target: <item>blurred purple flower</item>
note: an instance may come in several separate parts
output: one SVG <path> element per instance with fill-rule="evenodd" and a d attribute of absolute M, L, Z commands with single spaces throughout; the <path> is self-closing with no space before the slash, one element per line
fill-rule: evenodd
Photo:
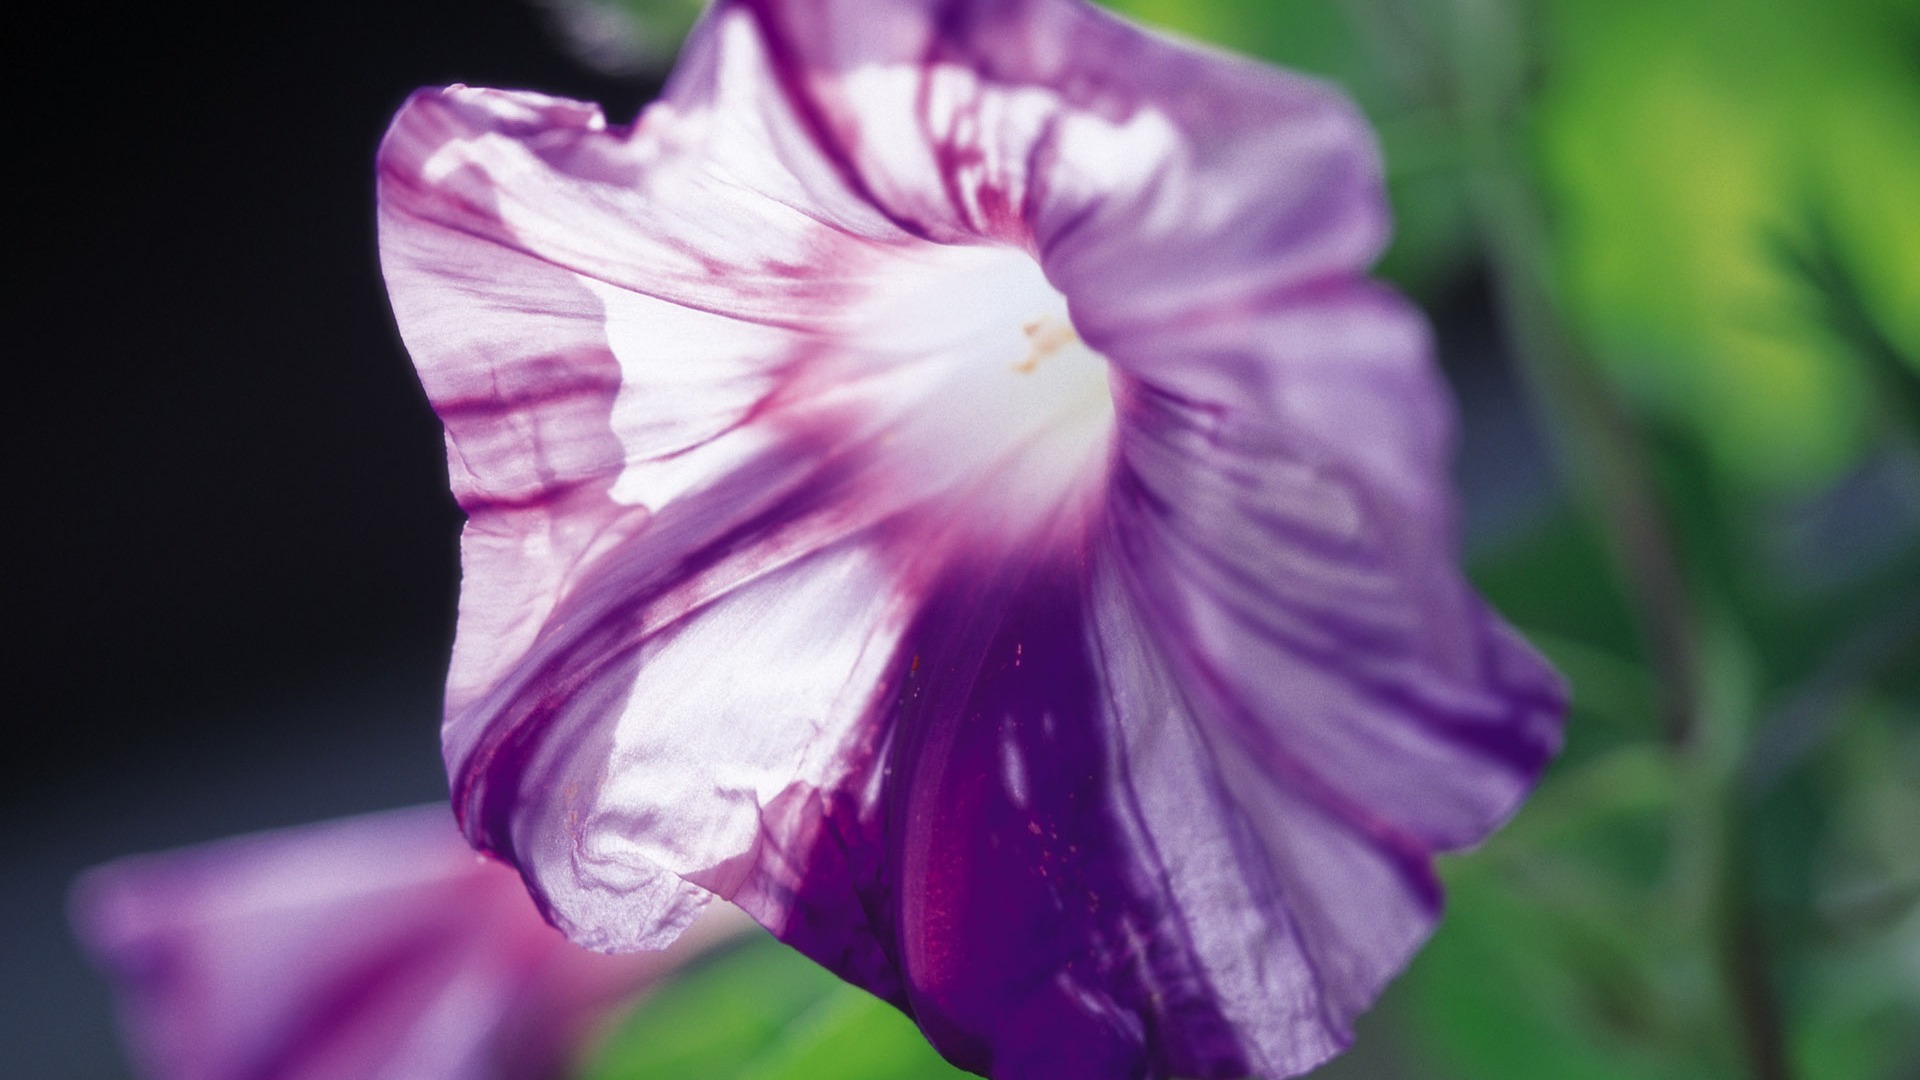
<path fill-rule="evenodd" d="M 445 808 L 437 805 L 234 839 L 176 852 L 125 859 L 90 872 L 75 889 L 73 918 L 80 936 L 118 985 L 128 1040 L 145 1074 L 159 1080 L 528 1080 L 559 1076 L 607 1013 L 696 952 L 747 924 L 720 908 L 669 952 L 610 957 L 579 949 L 541 920 L 512 869 L 475 854 L 460 838 Z"/>
<path fill-rule="evenodd" d="M 1559 742 L 1561 683 L 1462 583 L 1446 482 L 1452 419 L 1419 314 L 1363 275 L 1388 236 L 1379 162 L 1367 125 L 1341 95 L 1310 79 L 1160 40 L 1074 0 L 731 0 L 697 28 L 664 97 L 629 128 L 609 127 L 595 107 L 526 93 L 453 88 L 419 93 L 397 117 L 379 156 L 382 257 L 400 328 L 447 430 L 453 489 L 466 512 L 465 581 L 444 736 L 457 813 L 471 841 L 517 865 L 554 923 L 595 949 L 638 950 L 670 942 L 713 894 L 731 898 L 787 942 L 907 1011 L 955 1063 L 1002 1078 L 1295 1075 L 1346 1045 L 1353 1020 L 1428 934 L 1440 908 L 1432 854 L 1476 843 L 1514 810 Z"/>

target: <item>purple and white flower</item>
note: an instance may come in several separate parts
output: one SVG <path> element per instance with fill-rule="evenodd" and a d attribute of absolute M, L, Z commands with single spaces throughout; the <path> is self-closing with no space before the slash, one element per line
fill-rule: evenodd
<path fill-rule="evenodd" d="M 117 985 L 130 1049 L 143 1074 L 157 1080 L 546 1080 L 563 1074 L 610 1012 L 668 974 L 687 958 L 751 924 L 722 904 L 669 952 L 609 957 L 578 948 L 539 919 L 512 869 L 470 851 L 442 805 L 366 816 L 232 839 L 174 852 L 128 858 L 88 872 L 74 891 L 75 929 Z"/>
<path fill-rule="evenodd" d="M 402 333 L 446 429 L 466 573 L 444 734 L 456 811 L 471 841 L 518 866 L 548 917 L 580 943 L 615 951 L 669 943 L 714 895 L 731 898 L 785 941 L 908 1012 L 951 1061 L 1000 1078 L 1292 1076 L 1344 1047 L 1354 1020 L 1429 933 L 1441 904 L 1432 856 L 1476 843 L 1511 814 L 1557 746 L 1565 693 L 1555 674 L 1475 597 L 1459 575 L 1447 474 L 1453 422 L 1419 313 L 1364 275 L 1389 232 L 1376 147 L 1352 104 L 1314 80 L 1163 40 L 1073 0 L 722 0 L 695 30 L 665 95 L 629 127 L 609 126 L 595 107 L 529 93 L 454 88 L 418 93 L 398 115 L 379 156 L 383 266 Z"/>

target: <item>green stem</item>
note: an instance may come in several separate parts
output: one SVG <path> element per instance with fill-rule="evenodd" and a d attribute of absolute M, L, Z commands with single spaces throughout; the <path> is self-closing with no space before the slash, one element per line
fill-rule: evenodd
<path fill-rule="evenodd" d="M 1751 899 L 1744 858 L 1747 842 L 1739 814 L 1733 814 L 1728 834 L 1728 865 L 1723 870 L 1721 958 L 1740 1020 L 1747 1058 L 1757 1080 L 1793 1080 L 1793 1073 L 1783 1035 L 1783 1016 L 1772 980 L 1769 945 L 1762 920 Z"/>

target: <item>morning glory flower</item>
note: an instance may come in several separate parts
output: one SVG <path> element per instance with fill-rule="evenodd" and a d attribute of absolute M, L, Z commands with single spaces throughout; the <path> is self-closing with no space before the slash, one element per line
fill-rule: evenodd
<path fill-rule="evenodd" d="M 443 805 L 345 819 L 122 860 L 89 872 L 74 890 L 75 930 L 116 983 L 130 1047 L 144 1074 L 158 1080 L 540 1080 L 559 1075 L 612 1010 L 661 978 L 689 956 L 737 932 L 747 921 L 721 904 L 670 952 L 611 957 L 579 949 L 541 920 L 511 869 L 474 854 L 462 841 Z"/>
<path fill-rule="evenodd" d="M 379 155 L 382 258 L 400 330 L 447 431 L 452 489 L 470 519 L 443 740 L 458 817 L 472 842 L 518 867 L 546 915 L 578 942 L 611 952 L 663 946 L 715 895 L 733 900 L 786 942 L 903 1009 L 956 1065 L 1001 1078 L 1289 1076 L 1348 1044 L 1354 1020 L 1430 932 L 1441 904 L 1432 856 L 1476 843 L 1514 811 L 1557 746 L 1565 696 L 1556 675 L 1463 584 L 1446 476 L 1453 422 L 1419 313 L 1364 275 L 1389 233 L 1376 144 L 1353 105 L 1321 82 L 1154 37 L 1074 0 L 727 0 L 707 12 L 663 95 L 630 126 L 609 125 L 595 107 L 540 95 L 456 87 L 419 93 L 399 113 Z"/>

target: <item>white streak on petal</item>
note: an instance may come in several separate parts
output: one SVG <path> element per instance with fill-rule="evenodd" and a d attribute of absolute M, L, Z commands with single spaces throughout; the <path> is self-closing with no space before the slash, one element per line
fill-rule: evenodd
<path fill-rule="evenodd" d="M 622 380 L 612 408 L 611 427 L 625 448 L 626 464 L 608 493 L 616 502 L 658 510 L 684 493 L 731 472 L 776 441 L 775 434 L 763 426 L 744 423 L 747 413 L 777 385 L 768 361 L 793 349 L 792 335 L 782 330 L 674 304 L 585 277 L 580 283 L 604 303 L 606 344 L 619 364 Z"/>
<path fill-rule="evenodd" d="M 1028 770 L 1013 717 L 1009 716 L 1002 720 L 999 744 L 1002 780 L 1011 800 L 1016 807 L 1024 809 L 1030 804 L 1029 779 Z"/>
<path fill-rule="evenodd" d="M 621 701 L 591 700 L 569 705 L 552 742 L 566 745 L 568 727 L 604 741 L 603 752 L 572 745 L 551 761 L 558 798 L 529 804 L 515 831 L 532 849 L 532 870 L 572 935 L 602 948 L 644 948 L 680 917 L 680 892 L 691 882 L 725 896 L 740 888 L 762 841 L 762 811 L 791 787 L 830 790 L 843 779 L 847 752 L 903 625 L 897 589 L 883 560 L 864 546 L 847 544 L 811 556 L 728 593 L 646 644 L 632 662 L 632 678 Z M 778 838 L 804 851 L 807 837 Z M 572 838 L 564 847 L 546 842 L 557 834 Z"/>

